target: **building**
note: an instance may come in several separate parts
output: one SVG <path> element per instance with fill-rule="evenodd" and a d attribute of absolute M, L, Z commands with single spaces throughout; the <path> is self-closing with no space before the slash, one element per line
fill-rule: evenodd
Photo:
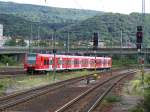
<path fill-rule="evenodd" d="M 104 41 L 98 41 L 98 48 L 106 48 L 106 46 Z M 89 43 L 90 46 L 93 46 L 93 42 L 91 40 Z"/>
<path fill-rule="evenodd" d="M 11 37 L 9 37 L 3 36 L 3 26 L 4 25 L 0 24 L 0 47 L 2 47 L 5 43 L 7 40 L 11 39 Z"/>
<path fill-rule="evenodd" d="M 3 37 L 3 26 L 4 25 L 0 24 L 0 37 Z"/>

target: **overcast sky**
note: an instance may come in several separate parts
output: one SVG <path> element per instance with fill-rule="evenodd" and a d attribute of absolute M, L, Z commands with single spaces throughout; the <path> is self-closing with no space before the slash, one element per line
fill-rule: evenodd
<path fill-rule="evenodd" d="M 121 13 L 128 14 L 132 12 L 142 12 L 142 0 L 46 0 L 47 1 L 45 4 L 45 0 L 1 0 L 0 1 L 8 1 L 20 3 L 34 4 L 43 5 L 51 6 L 56 7 L 70 8 L 85 9 L 97 10 L 99 11 L 112 12 L 117 13 L 115 12 Z M 150 0 L 145 0 L 146 2 L 146 6 L 145 11 L 146 13 L 150 13 Z"/>

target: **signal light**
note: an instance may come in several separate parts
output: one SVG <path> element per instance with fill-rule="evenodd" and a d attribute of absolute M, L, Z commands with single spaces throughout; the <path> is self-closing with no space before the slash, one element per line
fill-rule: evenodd
<path fill-rule="evenodd" d="M 141 49 L 141 44 L 143 41 L 143 37 L 142 26 L 137 26 L 136 41 L 137 45 L 137 49 Z"/>
<path fill-rule="evenodd" d="M 98 46 L 98 33 L 94 32 L 93 43 L 93 48 L 97 48 Z"/>
<path fill-rule="evenodd" d="M 54 54 L 55 53 L 58 51 L 55 49 L 52 50 Z"/>
<path fill-rule="evenodd" d="M 141 49 L 141 44 L 140 43 L 138 44 L 137 42 L 137 49 Z"/>
<path fill-rule="evenodd" d="M 142 33 L 142 26 L 137 26 L 137 31 L 141 31 Z"/>
<path fill-rule="evenodd" d="M 138 32 L 136 33 L 137 41 L 135 42 L 139 43 L 142 43 L 143 37 L 143 32 Z"/>

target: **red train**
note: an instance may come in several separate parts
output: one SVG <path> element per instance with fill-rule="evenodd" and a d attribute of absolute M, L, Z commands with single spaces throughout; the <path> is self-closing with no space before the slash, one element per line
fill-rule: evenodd
<path fill-rule="evenodd" d="M 57 71 L 62 70 L 67 70 L 84 69 L 94 69 L 96 67 L 98 69 L 108 69 L 112 67 L 112 59 L 109 57 L 98 57 L 84 56 L 80 56 L 62 55 L 55 55 L 55 59 L 53 54 L 26 54 L 24 64 L 24 68 L 27 72 L 36 71 L 53 71 L 55 67 Z"/>

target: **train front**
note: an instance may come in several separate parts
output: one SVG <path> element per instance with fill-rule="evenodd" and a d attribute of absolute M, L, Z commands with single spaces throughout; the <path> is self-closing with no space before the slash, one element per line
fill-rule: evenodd
<path fill-rule="evenodd" d="M 26 54 L 24 62 L 24 70 L 28 73 L 33 73 L 35 71 L 36 65 L 36 60 L 37 54 L 32 53 L 30 54 Z"/>

